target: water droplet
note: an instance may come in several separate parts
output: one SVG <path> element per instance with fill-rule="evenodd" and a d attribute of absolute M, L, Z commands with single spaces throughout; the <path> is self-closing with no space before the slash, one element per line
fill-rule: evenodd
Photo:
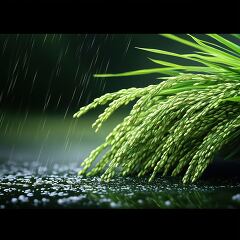
<path fill-rule="evenodd" d="M 171 201 L 167 200 L 166 202 L 165 200 L 165 205 L 168 206 L 172 205 L 171 204 Z"/>
<path fill-rule="evenodd" d="M 240 201 L 240 194 L 237 194 L 233 196 L 232 199 L 232 200 L 236 201 Z"/>
<path fill-rule="evenodd" d="M 16 198 L 12 198 L 11 201 L 13 203 L 17 203 L 18 199 Z"/>

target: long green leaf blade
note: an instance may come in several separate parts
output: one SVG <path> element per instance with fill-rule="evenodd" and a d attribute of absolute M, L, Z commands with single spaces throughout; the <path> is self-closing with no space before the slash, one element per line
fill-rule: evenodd
<path fill-rule="evenodd" d="M 237 97 L 233 97 L 224 99 L 224 101 L 229 101 L 236 102 L 240 102 L 240 96 L 235 96 Z"/>
<path fill-rule="evenodd" d="M 234 51 L 238 53 L 240 53 L 240 46 L 237 45 L 222 37 L 217 34 L 206 34 L 209 36 L 213 38 L 224 45 L 228 47 Z"/>
<path fill-rule="evenodd" d="M 94 77 L 117 77 L 132 76 L 143 75 L 155 73 L 175 74 L 177 73 L 173 70 L 177 70 L 177 68 L 173 68 L 169 67 L 167 68 L 159 68 L 145 69 L 133 71 L 126 72 L 122 73 L 110 74 L 95 74 Z"/>

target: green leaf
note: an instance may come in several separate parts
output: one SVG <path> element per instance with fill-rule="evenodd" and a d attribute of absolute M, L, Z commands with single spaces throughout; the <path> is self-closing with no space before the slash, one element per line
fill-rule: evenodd
<path fill-rule="evenodd" d="M 170 62 L 159 60 L 154 59 L 150 58 L 148 58 L 149 60 L 155 63 L 166 66 L 173 67 L 180 67 L 178 66 L 180 65 L 176 64 Z"/>
<path fill-rule="evenodd" d="M 196 43 L 194 43 L 192 42 L 179 37 L 172 34 L 160 34 L 163 36 L 168 38 L 179 42 L 192 47 L 211 54 L 217 57 L 222 58 L 230 62 L 230 61 L 234 63 L 234 62 L 239 61 L 239 58 L 236 57 L 232 55 L 217 49 L 213 47 L 211 47 L 203 43 L 202 40 L 199 39 L 189 34 Z"/>
<path fill-rule="evenodd" d="M 206 34 L 209 36 L 213 38 L 224 45 L 228 47 L 234 51 L 238 53 L 240 53 L 240 46 L 237 45 L 222 37 L 217 34 Z"/>
<path fill-rule="evenodd" d="M 113 74 L 114 73 L 106 74 L 95 74 L 94 77 L 115 77 L 134 76 L 150 74 L 155 73 L 159 73 L 169 75 L 177 75 L 181 72 L 187 72 L 215 74 L 223 75 L 233 78 L 240 79 L 240 57 L 236 57 L 237 53 L 240 53 L 240 47 L 237 45 L 222 37 L 217 34 L 206 34 L 210 37 L 213 38 L 225 46 L 227 46 L 230 50 L 222 47 L 216 44 L 204 41 L 197 38 L 189 34 L 189 36 L 196 42 L 192 42 L 172 34 L 162 34 L 163 36 L 200 50 L 192 54 L 180 54 L 173 52 L 166 51 L 158 49 L 135 47 L 138 49 L 149 52 L 159 54 L 166 55 L 179 58 L 188 60 L 202 65 L 198 66 L 184 65 L 179 65 L 173 62 L 166 61 L 149 58 L 149 60 L 164 67 L 158 68 L 144 69 L 133 71 L 126 72 Z"/>
<path fill-rule="evenodd" d="M 224 101 L 231 101 L 236 102 L 240 102 L 240 96 L 235 96 L 237 97 L 233 97 L 224 99 Z"/>
<path fill-rule="evenodd" d="M 240 34 L 230 34 L 233 36 L 239 39 L 240 39 Z"/>
<path fill-rule="evenodd" d="M 179 37 L 175 35 L 171 34 L 160 34 L 165 37 L 176 41 L 189 46 L 203 51 L 205 52 L 205 49 L 199 45 L 190 41 L 187 40 Z"/>
<path fill-rule="evenodd" d="M 126 72 L 122 73 L 110 74 L 95 74 L 94 77 L 118 77 L 131 76 L 144 75 L 148 74 L 157 73 L 169 74 L 173 75 L 177 73 L 173 70 L 176 70 L 176 68 L 173 68 L 169 67 L 167 68 L 159 68 L 145 69 L 133 71 Z"/>
<path fill-rule="evenodd" d="M 173 67 L 179 70 L 189 71 L 196 72 L 209 72 L 210 69 L 208 67 L 194 66 L 185 66 L 176 64 L 169 62 L 158 60 L 153 59 L 149 58 L 152 61 L 158 64 L 168 66 Z"/>
<path fill-rule="evenodd" d="M 165 55 L 172 56 L 185 59 L 196 62 L 198 61 L 192 57 L 197 56 L 199 55 L 195 54 L 179 54 L 171 52 L 158 49 L 141 48 L 137 47 L 136 48 L 138 49 L 149 52 Z M 174 63 L 167 62 L 169 65 Z M 154 60 L 157 61 L 159 60 Z"/>
<path fill-rule="evenodd" d="M 203 51 L 210 53 L 215 56 L 226 60 L 226 61 L 230 62 L 230 61 L 234 63 L 237 61 L 239 61 L 239 58 L 227 53 L 217 49 L 213 47 L 211 47 L 203 43 L 203 41 L 191 35 L 188 36 L 190 36 L 201 46 Z"/>
<path fill-rule="evenodd" d="M 238 56 L 236 57 L 240 57 L 240 55 L 237 53 L 236 52 L 224 47 L 211 42 L 203 40 L 201 40 L 203 43 L 208 44 L 215 47 L 225 51 L 229 53 Z"/>
<path fill-rule="evenodd" d="M 208 55 L 208 58 L 207 56 L 203 56 L 199 54 L 179 54 L 167 51 L 159 50 L 161 49 L 155 49 L 143 48 L 135 47 L 138 49 L 143 50 L 149 52 L 166 55 L 177 57 L 185 59 L 196 62 L 202 63 L 202 64 L 206 65 L 206 61 L 204 62 L 200 60 L 207 60 L 209 62 L 213 62 L 227 64 L 231 66 L 238 67 L 239 67 L 239 63 L 238 63 L 240 60 L 239 58 L 239 61 L 232 61 L 224 59 L 223 59 L 219 57 L 218 58 L 213 56 L 212 57 Z M 169 66 L 173 63 L 168 62 L 164 62 L 167 63 Z M 154 60 L 154 62 L 158 62 L 161 64 L 159 60 Z"/>
<path fill-rule="evenodd" d="M 173 52 L 166 51 L 158 49 L 154 49 L 146 48 L 135 47 L 135 48 L 145 51 L 159 54 L 172 56 L 177 57 L 188 59 L 190 59 L 189 57 L 182 54 L 178 54 Z"/>
<path fill-rule="evenodd" d="M 198 59 L 206 60 L 206 61 L 215 63 L 219 63 L 231 66 L 232 67 L 239 67 L 239 65 L 238 61 L 233 61 L 235 62 L 229 61 L 228 61 L 225 59 L 220 58 L 211 56 L 204 56 L 197 54 L 189 54 L 188 56 L 192 57 L 192 59 L 193 61 L 193 58 Z"/>

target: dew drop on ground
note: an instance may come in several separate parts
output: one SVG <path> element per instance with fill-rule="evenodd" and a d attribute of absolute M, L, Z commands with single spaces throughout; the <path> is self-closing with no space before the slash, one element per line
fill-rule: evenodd
<path fill-rule="evenodd" d="M 43 171 L 38 171 L 33 173 L 32 169 L 40 169 L 36 162 L 20 162 L 8 162 L 0 165 L 0 209 L 13 208 L 238 208 L 240 205 L 240 184 L 229 181 L 217 180 L 211 182 L 201 181 L 195 184 L 184 186 L 179 178 L 160 177 L 148 184 L 148 178 L 122 177 L 117 177 L 113 179 L 108 183 L 101 182 L 99 177 L 90 177 L 76 176 L 79 168 L 75 163 L 66 165 L 55 164 L 52 168 L 45 167 Z"/>

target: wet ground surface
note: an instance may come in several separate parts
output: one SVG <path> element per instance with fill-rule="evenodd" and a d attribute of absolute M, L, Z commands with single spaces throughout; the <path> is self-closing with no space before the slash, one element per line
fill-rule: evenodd
<path fill-rule="evenodd" d="M 0 209 L 13 208 L 240 208 L 240 184 L 233 180 L 211 180 L 211 182 L 202 180 L 195 184 L 187 185 L 183 185 L 179 179 L 173 178 L 159 178 L 149 184 L 146 178 L 140 178 L 129 177 L 125 178 L 119 177 L 113 179 L 108 183 L 101 182 L 99 177 L 88 178 L 77 175 L 78 167 L 76 164 L 64 165 L 54 164 L 51 170 L 40 166 L 35 162 L 30 163 L 26 162 L 22 164 L 11 162 L 0 165 Z"/>
<path fill-rule="evenodd" d="M 181 179 L 168 177 L 164 178 L 159 177 L 149 184 L 147 178 L 138 178 L 132 177 L 124 178 L 118 177 L 113 179 L 108 183 L 101 182 L 99 177 L 88 178 L 77 175 L 80 164 L 90 151 L 100 144 L 121 118 L 117 115 L 107 123 L 99 133 L 95 134 L 91 127 L 96 116 L 86 118 L 78 121 L 73 120 L 71 116 L 64 118 L 62 116 L 41 114 L 31 115 L 24 115 L 3 113 L 0 120 L 0 209 L 17 208 L 240 208 L 240 181 L 239 177 L 240 167 L 240 161 L 234 162 L 222 162 L 214 161 L 215 165 L 208 168 L 204 177 L 197 184 L 183 185 Z"/>

